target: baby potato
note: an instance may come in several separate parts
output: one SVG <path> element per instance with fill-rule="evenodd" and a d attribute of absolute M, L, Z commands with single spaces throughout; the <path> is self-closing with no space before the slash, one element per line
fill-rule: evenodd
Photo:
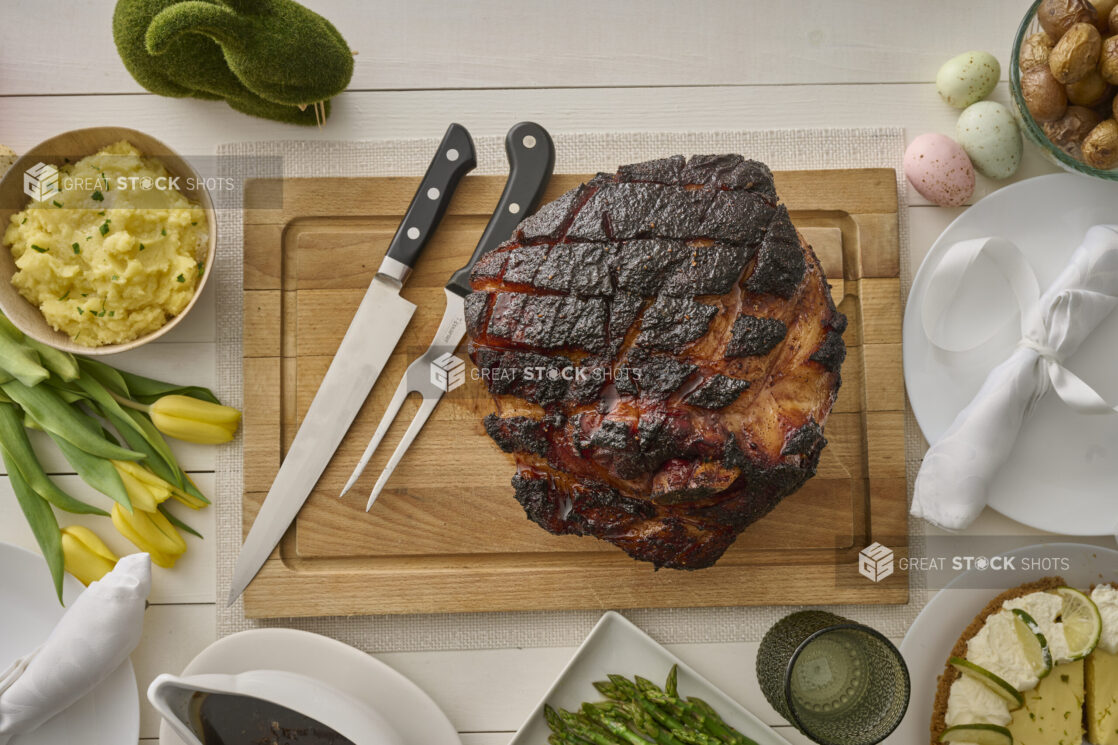
<path fill-rule="evenodd" d="M 1100 52 L 1099 71 L 1106 82 L 1113 84 L 1118 84 L 1118 35 L 1114 35 L 1104 40 Z"/>
<path fill-rule="evenodd" d="M 1054 44 L 1051 38 L 1044 32 L 1037 32 L 1026 38 L 1021 47 L 1018 61 L 1020 70 L 1025 71 L 1039 65 L 1047 65 L 1049 56 Z"/>
<path fill-rule="evenodd" d="M 1092 69 L 1085 77 L 1066 86 L 1066 91 L 1069 103 L 1081 106 L 1092 107 L 1104 102 L 1112 91 L 1110 86 L 1104 79 L 1097 69 Z"/>
<path fill-rule="evenodd" d="M 1098 29 L 1090 23 L 1076 23 L 1068 30 L 1053 47 L 1048 59 L 1050 70 L 1057 81 L 1067 84 L 1080 80 L 1096 68 L 1101 52 L 1102 40 Z"/>
<path fill-rule="evenodd" d="M 1044 0 L 1037 11 L 1037 18 L 1041 26 L 1051 39 L 1058 41 L 1075 23 L 1096 23 L 1098 15 L 1094 6 L 1086 0 Z"/>
<path fill-rule="evenodd" d="M 1089 0 L 1094 7 L 1099 17 L 1106 19 L 1114 6 L 1118 6 L 1118 0 Z"/>
<path fill-rule="evenodd" d="M 1082 144 L 1090 132 L 1102 121 L 1103 117 L 1092 109 L 1080 106 L 1069 106 L 1064 116 L 1056 120 L 1042 123 L 1041 127 L 1050 141 L 1066 153 L 1077 160 L 1083 161 Z"/>
<path fill-rule="evenodd" d="M 1027 107 L 1033 118 L 1040 122 L 1055 120 L 1063 116 L 1067 108 L 1067 97 L 1065 88 L 1053 76 L 1048 66 L 1039 66 L 1022 73 L 1020 80 L 1022 93 Z"/>
<path fill-rule="evenodd" d="M 1085 139 L 1082 146 L 1084 162 L 1093 167 L 1102 170 L 1108 170 L 1118 167 L 1118 122 L 1114 119 L 1107 119 L 1096 126 Z"/>

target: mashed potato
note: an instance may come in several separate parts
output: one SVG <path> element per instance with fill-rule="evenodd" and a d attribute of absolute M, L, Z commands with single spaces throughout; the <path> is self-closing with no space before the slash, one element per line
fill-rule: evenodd
<path fill-rule="evenodd" d="M 158 329 L 188 306 L 201 276 L 208 248 L 208 229 L 204 211 L 176 190 L 170 175 L 158 161 L 144 156 L 124 140 L 60 169 L 59 191 L 13 215 L 4 235 L 4 243 L 10 247 L 17 269 L 11 281 L 25 299 L 39 307 L 48 322 L 80 344 L 92 347 L 130 341 Z"/>

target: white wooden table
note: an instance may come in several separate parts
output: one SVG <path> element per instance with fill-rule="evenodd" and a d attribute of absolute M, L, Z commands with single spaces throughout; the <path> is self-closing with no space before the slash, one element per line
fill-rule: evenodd
<path fill-rule="evenodd" d="M 440 0 L 304 0 L 332 21 L 359 54 L 350 90 L 337 100 L 329 124 L 320 131 L 251 118 L 216 103 L 156 97 L 142 90 L 127 73 L 116 54 L 111 35 L 112 0 L 4 0 L 0 41 L 0 142 L 20 153 L 60 131 L 94 125 L 123 125 L 153 134 L 188 158 L 211 156 L 221 142 L 273 139 L 371 139 L 438 136 L 453 119 L 479 135 L 501 135 L 517 120 L 536 119 L 554 133 L 583 131 L 741 129 L 847 126 L 904 126 L 909 138 L 930 130 L 952 134 L 957 113 L 938 98 L 932 82 L 941 62 L 961 51 L 987 49 L 1003 63 L 1003 80 L 992 98 L 1009 104 L 1005 75 L 1013 35 L 1027 0 L 849 0 L 711 0 L 702 3 L 673 0 Z M 570 657 L 572 648 L 386 654 L 380 657 L 428 690 L 454 722 L 466 745 L 504 745 Z M 158 672 L 177 671 L 215 638 L 214 541 L 191 540 L 188 554 L 173 572 L 158 571 L 142 644 L 132 657 L 142 691 Z M 211 292 L 182 325 L 157 343 L 113 361 L 141 373 L 210 386 L 215 379 L 215 311 Z M 773 725 L 784 725 L 756 688 L 753 667 L 755 643 L 675 645 L 675 652 Z M 917 263 L 936 236 L 961 210 L 932 207 L 910 190 L 911 252 Z M 0 476 L 0 539 L 34 549 L 34 542 L 15 504 L 6 476 Z M 203 447 L 185 446 L 175 448 L 204 491 L 212 493 L 214 457 Z M 78 496 L 96 499 L 60 459 L 47 459 L 52 473 Z M 987 511 L 975 531 L 1023 534 L 1034 532 Z M 1025 160 L 1015 180 L 1053 171 L 1027 144 Z M 157 716 L 143 703 L 141 741 L 155 743 Z M 100 533 L 122 554 L 131 547 L 102 522 Z M 194 517 L 203 534 L 214 535 L 211 509 Z M 980 180 L 976 198 L 1002 185 Z M 785 725 L 782 733 L 797 744 L 808 741 Z"/>

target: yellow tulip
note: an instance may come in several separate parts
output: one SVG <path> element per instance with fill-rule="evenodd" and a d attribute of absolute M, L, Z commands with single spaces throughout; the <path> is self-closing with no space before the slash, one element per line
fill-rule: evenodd
<path fill-rule="evenodd" d="M 137 510 L 131 513 L 124 510 L 119 503 L 114 503 L 111 514 L 111 519 L 118 532 L 143 551 L 149 552 L 154 563 L 165 568 L 172 568 L 177 560 L 186 551 L 186 543 L 175 528 L 162 513 Z"/>
<path fill-rule="evenodd" d="M 203 444 L 218 444 L 232 440 L 237 430 L 242 414 L 236 409 L 187 396 L 174 394 L 161 397 L 151 405 L 148 412 L 155 426 L 163 433 L 178 439 Z"/>
<path fill-rule="evenodd" d="M 114 568 L 118 559 L 97 535 L 83 526 L 74 525 L 61 529 L 61 542 L 65 569 L 87 586 L 93 582 L 98 580 Z"/>
<path fill-rule="evenodd" d="M 168 484 L 148 470 L 134 462 L 113 460 L 111 462 L 117 471 L 135 510 L 147 512 L 155 512 L 158 506 L 172 495 Z"/>

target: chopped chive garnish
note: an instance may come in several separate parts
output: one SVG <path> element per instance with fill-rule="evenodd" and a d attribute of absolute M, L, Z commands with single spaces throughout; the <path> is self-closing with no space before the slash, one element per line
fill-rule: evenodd
<path fill-rule="evenodd" d="M 111 281 L 115 281 L 119 279 L 118 275 L 115 274 L 111 276 Z"/>
<path fill-rule="evenodd" d="M 183 283 L 185 282 L 185 278 L 183 274 L 179 274 L 176 278 L 178 282 Z"/>
<path fill-rule="evenodd" d="M 202 275 L 204 271 L 204 263 L 202 262 L 198 262 L 197 265 L 197 271 L 199 275 Z"/>
<path fill-rule="evenodd" d="M 197 226 L 197 221 L 192 221 L 191 224 L 193 226 Z"/>
<path fill-rule="evenodd" d="M 162 236 L 166 236 L 167 234 L 167 232 L 165 228 L 161 230 L 161 234 Z"/>
<path fill-rule="evenodd" d="M 52 200 L 52 204 L 58 208 L 62 208 L 63 206 L 64 205 L 56 200 Z"/>
<path fill-rule="evenodd" d="M 72 244 L 72 249 L 74 254 L 80 254 L 81 249 L 80 248 L 80 244 L 76 242 Z"/>
<path fill-rule="evenodd" d="M 77 309 L 80 315 L 84 314 L 84 311 L 82 307 L 78 306 Z"/>
<path fill-rule="evenodd" d="M 91 195 L 91 199 L 98 201 L 103 201 L 104 197 L 100 190 L 95 190 Z"/>
<path fill-rule="evenodd" d="M 28 218 L 26 217 L 25 216 L 21 222 L 21 225 L 26 223 Z"/>
<path fill-rule="evenodd" d="M 71 290 L 67 290 L 63 295 L 58 298 L 59 301 L 66 300 L 69 295 Z"/>
<path fill-rule="evenodd" d="M 31 248 L 37 252 L 41 253 L 45 253 L 49 250 L 45 248 L 43 248 L 35 244 L 31 244 Z"/>
<path fill-rule="evenodd" d="M 107 219 L 99 228 L 101 235 L 106 235 L 109 231 L 109 222 Z"/>
<path fill-rule="evenodd" d="M 142 243 L 140 243 L 139 247 L 139 251 L 144 251 L 145 249 L 145 245 Z"/>
<path fill-rule="evenodd" d="M 103 210 L 101 211 L 99 211 L 98 214 L 99 216 L 103 216 L 105 215 L 105 211 Z"/>
<path fill-rule="evenodd" d="M 108 317 L 114 317 L 115 315 L 115 311 L 109 311 L 108 315 L 110 316 Z"/>

